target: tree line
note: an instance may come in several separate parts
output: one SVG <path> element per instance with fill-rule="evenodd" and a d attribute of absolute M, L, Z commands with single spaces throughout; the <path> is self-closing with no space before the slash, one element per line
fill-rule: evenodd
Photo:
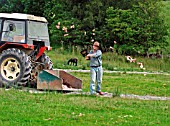
<path fill-rule="evenodd" d="M 0 0 L 0 12 L 11 13 L 24 13 L 33 14 L 39 16 L 45 16 L 49 23 L 49 28 L 50 38 L 52 46 L 58 46 L 62 45 L 66 47 L 75 46 L 79 46 L 85 48 L 92 44 L 95 41 L 99 41 L 103 49 L 107 49 L 111 46 L 120 54 L 127 54 L 131 55 L 138 54 L 146 54 L 150 48 L 155 48 L 161 51 L 165 49 L 169 45 L 166 38 L 168 35 L 168 28 L 164 20 L 164 15 L 162 12 L 163 5 L 161 0 Z"/>

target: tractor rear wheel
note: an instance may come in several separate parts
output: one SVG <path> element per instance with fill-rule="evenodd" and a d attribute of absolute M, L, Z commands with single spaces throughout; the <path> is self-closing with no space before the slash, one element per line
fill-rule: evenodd
<path fill-rule="evenodd" d="M 0 56 L 0 80 L 1 86 L 7 84 L 9 86 L 13 85 L 12 84 L 16 85 L 25 86 L 27 83 L 30 77 L 31 67 L 31 62 L 28 57 L 27 54 L 19 49 L 14 48 L 10 48 L 8 49 L 3 51 L 1 55 Z"/>

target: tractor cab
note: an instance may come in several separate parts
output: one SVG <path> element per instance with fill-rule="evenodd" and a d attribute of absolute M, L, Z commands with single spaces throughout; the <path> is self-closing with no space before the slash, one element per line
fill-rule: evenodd
<path fill-rule="evenodd" d="M 15 43 L 24 44 L 35 45 L 35 46 L 41 43 L 41 45 L 48 47 L 50 46 L 48 30 L 48 25 L 47 21 L 44 17 L 40 17 L 26 14 L 13 13 L 9 14 L 4 13 L 0 13 L 0 46 L 3 43 L 9 42 L 10 43 Z"/>

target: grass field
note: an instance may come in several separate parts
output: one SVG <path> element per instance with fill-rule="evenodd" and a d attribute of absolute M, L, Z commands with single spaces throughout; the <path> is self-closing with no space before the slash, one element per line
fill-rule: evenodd
<path fill-rule="evenodd" d="M 97 96 L 79 95 L 71 94 L 73 95 L 66 95 L 55 91 L 51 92 L 47 92 L 44 94 L 33 94 L 15 89 L 12 89 L 7 91 L 4 89 L 0 89 L 0 108 L 1 112 L 0 117 L 0 125 L 5 126 L 31 126 L 35 125 L 40 126 L 47 126 L 51 125 L 64 126 L 92 126 L 96 125 L 103 126 L 114 126 L 112 125 L 121 126 L 169 126 L 170 122 L 170 113 L 169 109 L 170 101 L 151 100 L 125 99 L 119 97 L 119 94 L 132 94 L 141 95 L 164 96 L 170 96 L 170 83 L 169 79 L 170 75 L 141 75 L 113 73 L 104 73 L 102 88 L 102 90 L 107 92 L 111 92 L 116 96 L 111 98 L 106 98 Z M 74 72 L 69 74 L 71 74 L 82 79 L 83 83 L 83 91 L 89 91 L 89 73 L 80 73 Z"/>
<path fill-rule="evenodd" d="M 102 90 L 107 92 L 111 92 L 115 94 L 116 91 L 119 94 L 130 94 L 143 95 L 162 96 L 170 96 L 170 75 L 153 75 L 135 74 L 117 73 L 104 73 L 103 78 L 103 83 Z M 82 79 L 83 85 L 83 91 L 89 91 L 89 81 L 90 76 L 89 73 L 70 73 L 77 77 L 81 79 Z"/>
<path fill-rule="evenodd" d="M 0 125 L 5 126 L 31 126 L 35 125 L 42 126 L 50 126 L 48 125 L 55 126 L 81 126 L 92 126 L 96 125 L 103 126 L 111 126 L 115 125 L 120 126 L 168 126 L 170 122 L 169 115 L 169 101 L 148 101 L 134 100 L 114 98 L 107 98 L 80 96 L 56 94 L 55 93 L 39 94 L 31 94 L 24 92 L 20 92 L 14 90 L 10 91 L 0 91 L 1 95 L 0 101 L 1 105 L 0 108 L 1 112 L 0 117 Z"/>

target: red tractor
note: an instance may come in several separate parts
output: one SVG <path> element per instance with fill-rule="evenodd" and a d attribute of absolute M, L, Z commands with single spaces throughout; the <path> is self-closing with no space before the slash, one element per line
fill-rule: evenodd
<path fill-rule="evenodd" d="M 15 13 L 8 14 L 6 13 L 0 13 L 0 86 L 2 86 L 6 84 L 11 85 L 19 85 L 24 86 L 28 84 L 28 83 L 33 84 L 35 84 L 37 80 L 37 75 L 41 70 L 46 69 L 52 69 L 53 65 L 53 64 L 49 57 L 45 54 L 45 50 L 51 50 L 48 31 L 48 25 L 47 21 L 44 17 L 40 17 L 32 15 Z"/>

